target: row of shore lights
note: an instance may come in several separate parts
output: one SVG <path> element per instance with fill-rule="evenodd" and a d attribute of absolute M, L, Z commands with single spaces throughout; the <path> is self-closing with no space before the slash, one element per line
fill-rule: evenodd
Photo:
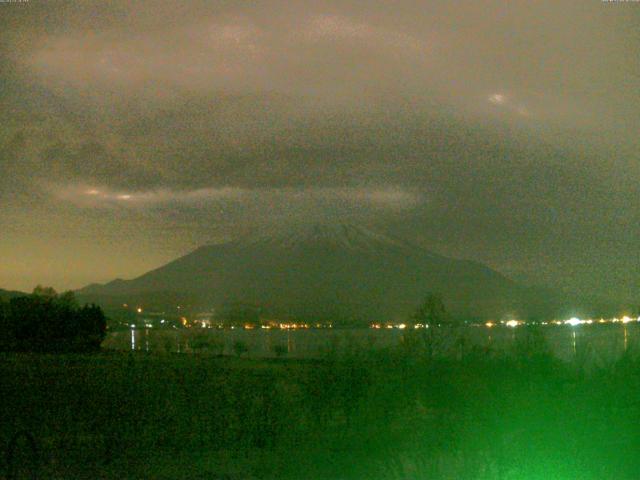
<path fill-rule="evenodd" d="M 625 316 L 621 318 L 615 318 L 608 320 L 602 318 L 598 320 L 588 319 L 580 319 L 576 317 L 573 317 L 567 320 L 556 320 L 548 322 L 541 322 L 541 325 L 565 325 L 574 326 L 597 323 L 601 324 L 610 323 L 621 323 L 626 324 L 632 322 L 640 322 L 640 317 L 634 318 Z M 525 321 L 512 319 L 512 320 L 496 322 L 492 321 L 487 321 L 484 325 L 489 328 L 499 325 L 503 325 L 512 328 L 527 324 Z M 407 328 L 407 324 L 371 324 L 371 328 L 376 329 L 403 329 Z M 417 324 L 412 327 L 416 329 L 423 328 L 429 328 L 429 325 Z"/>
<path fill-rule="evenodd" d="M 550 322 L 541 322 L 541 325 L 546 325 L 550 324 L 557 325 L 565 325 L 576 326 L 584 324 L 592 324 L 596 322 L 593 319 L 588 319 L 584 320 L 576 317 L 571 318 L 563 321 L 559 320 L 555 320 Z M 606 320 L 602 318 L 597 321 L 597 323 L 603 324 L 608 323 L 621 323 L 626 324 L 632 322 L 640 322 L 640 316 L 635 319 L 628 316 L 624 316 L 621 318 L 614 318 L 610 320 Z M 526 323 L 524 321 L 511 319 L 505 322 L 503 321 L 499 323 L 511 328 L 515 328 Z M 406 329 L 406 324 L 393 325 L 387 324 L 384 327 L 391 328 Z M 489 328 L 496 326 L 497 322 L 487 321 L 484 325 Z M 428 328 L 429 325 L 416 324 L 413 328 Z M 384 328 L 379 324 L 373 324 L 372 328 L 377 329 Z M 291 325 L 280 325 L 280 328 L 291 328 Z M 142 313 L 143 309 L 140 307 L 136 308 L 137 313 Z M 128 305 L 124 303 L 123 307 L 128 307 Z M 300 328 L 309 328 L 305 325 Z M 185 319 L 184 319 L 182 324 L 186 324 Z M 293 325 L 293 329 L 297 327 L 297 325 Z M 178 306 L 178 310 L 182 307 Z"/>
<path fill-rule="evenodd" d="M 621 323 L 626 324 L 632 322 L 640 322 L 640 317 L 636 318 L 632 318 L 624 315 L 622 318 L 614 318 L 610 320 L 600 319 L 596 321 L 592 319 L 580 319 L 576 317 L 573 317 L 567 320 L 556 320 L 549 322 L 541 322 L 541 325 L 565 325 L 574 326 L 597 323 L 601 324 L 610 323 Z M 500 322 L 500 323 L 512 328 L 525 324 L 525 322 L 518 320 L 510 320 L 505 322 Z M 489 321 L 484 324 L 485 326 L 490 328 L 495 326 L 496 322 Z"/>

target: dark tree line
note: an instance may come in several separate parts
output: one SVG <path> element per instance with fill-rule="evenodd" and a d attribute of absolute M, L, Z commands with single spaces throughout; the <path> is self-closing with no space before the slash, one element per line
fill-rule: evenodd
<path fill-rule="evenodd" d="M 59 295 L 52 289 L 38 286 L 32 294 L 12 298 L 7 302 L 0 300 L 0 350 L 28 352 L 66 352 L 70 351 L 81 352 L 97 350 L 104 339 L 106 332 L 106 318 L 101 308 L 95 305 L 80 306 L 71 291 Z"/>

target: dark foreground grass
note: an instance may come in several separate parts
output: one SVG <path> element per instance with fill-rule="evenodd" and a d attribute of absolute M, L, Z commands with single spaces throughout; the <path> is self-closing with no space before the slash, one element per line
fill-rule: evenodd
<path fill-rule="evenodd" d="M 409 341 L 395 350 L 355 351 L 314 361 L 286 360 L 257 360 L 172 354 L 106 353 L 91 355 L 50 355 L 4 354 L 0 357 L 0 439 L 3 450 L 17 431 L 31 432 L 38 446 L 37 466 L 29 455 L 26 442 L 19 441 L 12 460 L 19 474 L 34 470 L 42 478 L 169 478 L 388 479 L 640 479 L 640 363 L 629 356 L 610 366 L 586 370 L 556 361 L 535 343 L 517 345 L 515 352 L 460 351 L 455 358 L 430 358 L 418 343 Z"/>

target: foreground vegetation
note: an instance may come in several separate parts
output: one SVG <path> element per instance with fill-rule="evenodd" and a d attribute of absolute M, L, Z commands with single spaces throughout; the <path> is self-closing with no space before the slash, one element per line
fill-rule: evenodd
<path fill-rule="evenodd" d="M 71 291 L 59 295 L 53 288 L 37 286 L 31 295 L 16 295 L 5 303 L 0 297 L 0 351 L 29 352 L 86 352 L 98 350 L 106 334 L 106 318 L 101 308 L 95 305 L 80 305 Z"/>
<path fill-rule="evenodd" d="M 357 349 L 311 361 L 283 359 L 265 360 L 172 354 L 116 353 L 50 355 L 5 353 L 0 360 L 2 446 L 19 431 L 31 433 L 39 451 L 32 459 L 26 439 L 19 440 L 10 460 L 16 469 L 36 469 L 42 478 L 165 478 L 400 479 L 636 479 L 640 471 L 640 401 L 640 363 L 629 356 L 605 368 L 586 370 L 554 360 L 534 333 L 519 341 L 512 352 L 461 349 L 455 358 L 438 357 L 424 347 L 425 338 L 409 335 L 398 348 L 372 351 Z"/>

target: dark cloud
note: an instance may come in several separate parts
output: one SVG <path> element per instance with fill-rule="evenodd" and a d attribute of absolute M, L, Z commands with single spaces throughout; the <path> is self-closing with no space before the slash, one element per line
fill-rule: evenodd
<path fill-rule="evenodd" d="M 334 219 L 361 222 L 415 236 L 444 253 L 477 259 L 525 281 L 631 296 L 637 287 L 640 152 L 636 126 L 640 120 L 639 9 L 634 3 L 487 1 L 428 4 L 416 2 L 302 2 L 54 1 L 0 4 L 0 218 L 2 258 L 9 258 L 0 271 L 0 285 L 21 288 L 43 282 L 66 288 L 118 276 L 133 276 L 206 241 L 216 241 L 258 225 Z"/>

